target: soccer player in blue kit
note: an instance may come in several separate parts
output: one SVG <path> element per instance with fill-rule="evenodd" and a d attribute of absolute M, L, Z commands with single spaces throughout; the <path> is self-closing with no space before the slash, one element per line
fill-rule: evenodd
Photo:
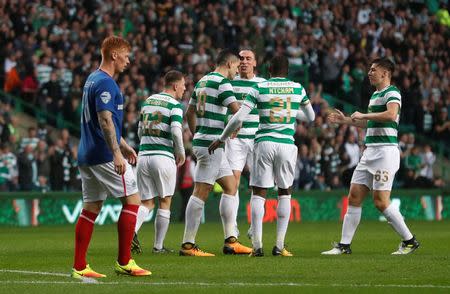
<path fill-rule="evenodd" d="M 150 271 L 140 268 L 131 257 L 131 246 L 140 200 L 135 177 L 130 164 L 135 164 L 137 156 L 135 152 L 125 141 L 121 136 L 123 118 L 124 98 L 115 80 L 114 76 L 124 71 L 129 62 L 131 47 L 127 41 L 119 37 L 111 36 L 102 41 L 101 51 L 102 59 L 99 69 L 90 74 L 83 88 L 81 126 L 81 138 L 78 151 L 78 161 L 82 182 L 83 209 L 76 225 L 75 234 L 75 250 L 74 263 L 71 276 L 80 279 L 84 277 L 93 278 L 102 278 L 106 276 L 92 270 L 86 260 L 86 254 L 91 238 L 95 221 L 107 196 L 119 198 L 123 205 L 118 222 L 118 235 L 119 243 L 118 258 L 115 265 L 115 273 L 134 276 L 144 276 L 151 275 Z"/>

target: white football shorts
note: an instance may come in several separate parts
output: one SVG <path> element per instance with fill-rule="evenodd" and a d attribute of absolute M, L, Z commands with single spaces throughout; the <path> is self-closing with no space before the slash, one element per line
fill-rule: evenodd
<path fill-rule="evenodd" d="M 228 139 L 225 144 L 225 153 L 231 169 L 234 170 L 242 171 L 247 163 L 248 166 L 251 171 L 253 160 L 254 139 L 247 139 L 235 138 L 233 139 Z"/>
<path fill-rule="evenodd" d="M 298 149 L 296 145 L 292 144 L 277 143 L 268 141 L 264 141 L 255 144 L 253 156 L 253 165 L 250 176 L 250 185 L 253 186 L 263 188 L 269 188 L 274 186 L 274 182 L 279 188 L 286 189 L 291 187 L 293 183 L 296 160 L 297 160 Z"/>
<path fill-rule="evenodd" d="M 369 146 L 365 149 L 361 158 L 353 174 L 351 183 L 366 185 L 370 190 L 391 191 L 395 175 L 400 166 L 400 152 L 398 146 L 388 145 L 386 146 Z"/>
<path fill-rule="evenodd" d="M 82 193 L 84 202 L 89 202 L 104 201 L 108 196 L 118 198 L 138 193 L 138 190 L 135 176 L 132 169 L 132 167 L 127 161 L 126 171 L 123 175 L 119 175 L 114 171 L 114 162 L 109 162 L 91 166 L 81 166 L 79 167 L 82 183 Z"/>
<path fill-rule="evenodd" d="M 195 173 L 194 178 L 195 182 L 206 183 L 212 185 L 216 182 L 216 180 L 226 176 L 232 176 L 233 174 L 227 159 L 224 153 L 224 149 L 220 148 L 216 149 L 213 154 L 209 155 L 207 147 L 193 147 L 193 153 L 197 159 L 197 163 L 195 169 Z"/>
<path fill-rule="evenodd" d="M 177 177 L 177 167 L 174 159 L 161 155 L 150 155 L 145 156 L 138 156 L 137 166 L 136 170 L 137 176 L 137 183 L 141 196 L 141 200 L 148 200 L 157 197 L 163 198 L 167 196 L 172 196 L 175 190 Z"/>

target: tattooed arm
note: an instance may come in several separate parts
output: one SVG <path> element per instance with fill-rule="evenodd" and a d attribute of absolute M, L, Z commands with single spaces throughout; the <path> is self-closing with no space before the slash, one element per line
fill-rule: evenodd
<path fill-rule="evenodd" d="M 120 147 L 117 141 L 116 133 L 113 121 L 112 120 L 112 113 L 107 110 L 98 112 L 98 116 L 99 124 L 102 130 L 105 141 L 111 151 L 113 155 L 113 159 L 115 170 L 119 175 L 124 175 L 126 168 L 126 162 L 121 152 Z"/>

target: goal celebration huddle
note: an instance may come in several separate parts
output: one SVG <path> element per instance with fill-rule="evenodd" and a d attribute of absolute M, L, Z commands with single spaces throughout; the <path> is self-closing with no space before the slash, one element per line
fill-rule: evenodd
<path fill-rule="evenodd" d="M 223 228 L 223 254 L 241 254 L 256 257 L 264 257 L 263 226 L 264 209 L 268 189 L 276 187 L 278 192 L 277 221 L 275 243 L 269 245 L 273 256 L 290 257 L 294 255 L 284 246 L 291 212 L 291 194 L 298 151 L 294 142 L 295 126 L 298 121 L 309 123 L 314 121 L 315 114 L 305 89 L 301 84 L 288 79 L 289 62 L 286 56 L 276 55 L 269 62 L 270 79 L 263 79 L 255 75 L 256 59 L 252 49 L 241 50 L 238 54 L 226 49 L 219 52 L 215 59 L 215 69 L 198 80 L 185 112 L 179 101 L 186 90 L 183 73 L 173 69 L 164 74 L 164 92 L 152 94 L 141 107 L 138 129 L 140 144 L 138 154 L 130 147 L 122 136 L 124 97 L 115 79 L 130 63 L 131 46 L 124 38 L 112 36 L 103 40 L 101 47 L 102 60 L 99 68 L 89 75 L 83 89 L 80 141 L 78 159 L 82 183 L 83 209 L 76 225 L 74 262 L 71 275 L 77 279 L 106 277 L 89 266 L 86 257 L 95 222 L 106 197 L 118 198 L 124 204 L 118 221 L 118 255 L 113 268 L 118 275 L 147 276 L 152 272 L 137 265 L 131 255 L 131 251 L 138 253 L 142 251 L 138 236 L 145 233 L 144 222 L 151 210 L 156 209 L 154 242 L 152 252 L 156 254 L 164 254 L 173 252 L 163 244 L 170 224 L 171 204 L 177 181 L 177 168 L 185 162 L 185 149 L 183 145 L 182 130 L 184 119 L 194 137 L 192 152 L 196 159 L 193 191 L 186 206 L 184 235 L 180 237 L 179 255 L 186 257 L 213 257 L 208 248 L 200 247 L 202 240 L 197 238 L 206 200 L 216 182 L 223 190 L 218 208 Z M 421 245 L 410 231 L 398 208 L 391 203 L 390 195 L 395 175 L 400 165 L 400 155 L 397 136 L 402 100 L 400 92 L 390 81 L 396 66 L 387 57 L 371 61 L 367 77 L 374 88 L 366 113 L 355 112 L 348 117 L 338 109 L 329 110 L 328 121 L 332 124 L 345 124 L 366 129 L 365 150 L 352 176 L 348 196 L 349 205 L 343 221 L 341 239 L 328 251 L 317 250 L 318 254 L 329 255 L 352 254 L 351 243 L 360 222 L 363 199 L 371 192 L 374 205 L 386 218 L 402 242 L 391 254 L 402 255 L 414 252 Z M 247 231 L 252 244 L 241 243 L 237 219 L 240 197 L 249 197 L 251 209 L 251 224 Z M 245 166 L 249 166 L 251 195 L 239 195 L 238 186 Z M 131 165 L 136 165 L 135 173 Z"/>

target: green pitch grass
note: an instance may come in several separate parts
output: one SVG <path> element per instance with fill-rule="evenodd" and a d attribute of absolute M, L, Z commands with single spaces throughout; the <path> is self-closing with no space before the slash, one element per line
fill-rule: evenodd
<path fill-rule="evenodd" d="M 138 264 L 153 271 L 153 276 L 140 278 L 116 276 L 113 269 L 117 248 L 116 225 L 96 226 L 88 255 L 88 261 L 94 269 L 109 276 L 96 284 L 81 283 L 68 277 L 72 263 L 74 226 L 51 226 L 32 228 L 0 227 L 0 293 L 171 293 L 175 292 L 206 293 L 315 293 L 319 292 L 328 293 L 412 293 L 450 293 L 450 222 L 408 222 L 423 246 L 413 254 L 408 256 L 390 256 L 400 242 L 387 223 L 362 221 L 352 245 L 353 254 L 348 256 L 320 256 L 321 251 L 330 249 L 330 241 L 339 241 L 341 224 L 336 222 L 290 224 L 286 242 L 295 256 L 291 258 L 273 257 L 271 251 L 275 238 L 276 224 L 265 224 L 264 229 L 265 258 L 250 258 L 246 256 L 225 256 L 221 253 L 222 243 L 222 227 L 219 223 L 201 225 L 197 241 L 202 248 L 218 256 L 209 258 L 180 257 L 177 253 L 184 228 L 183 224 L 172 224 L 167 235 L 166 246 L 177 250 L 173 255 L 152 255 L 151 250 L 153 239 L 153 223 L 144 224 L 140 235 L 144 248 L 144 254 L 135 257 Z M 249 241 L 243 232 L 241 239 L 243 243 L 249 245 Z M 241 231 L 246 232 L 248 224 L 240 224 Z"/>

